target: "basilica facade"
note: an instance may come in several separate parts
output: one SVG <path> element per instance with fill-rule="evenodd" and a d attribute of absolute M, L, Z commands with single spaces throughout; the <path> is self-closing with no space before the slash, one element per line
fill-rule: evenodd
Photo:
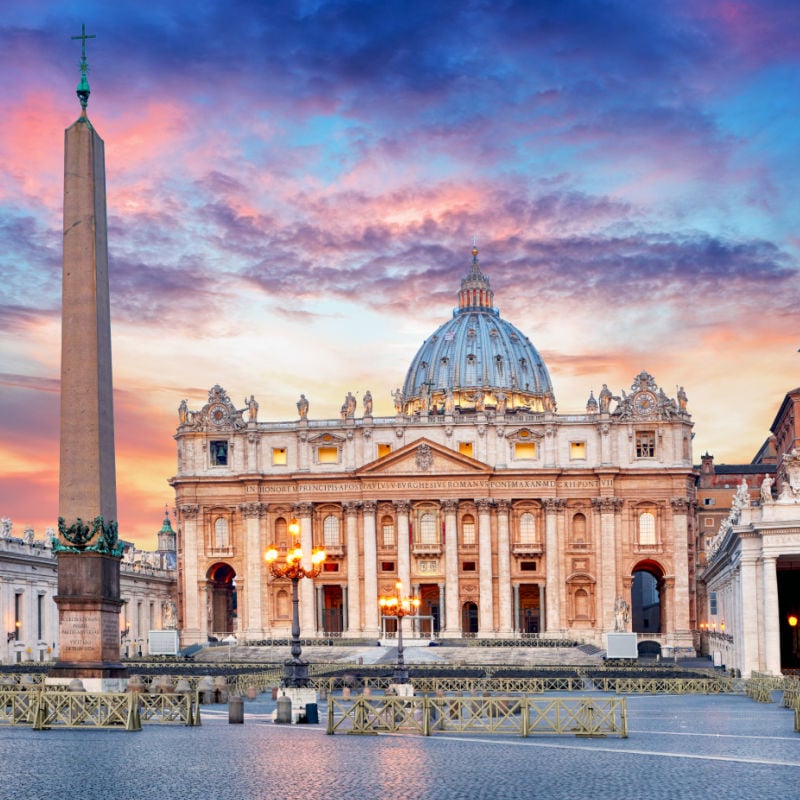
<path fill-rule="evenodd" d="M 294 421 L 259 421 L 256 396 L 239 409 L 220 386 L 213 386 L 202 409 L 180 404 L 177 433 L 178 464 L 173 483 L 178 514 L 179 622 L 183 646 L 235 634 L 241 642 L 288 636 L 291 623 L 291 582 L 272 576 L 263 555 L 270 544 L 286 554 L 296 522 L 305 559 L 316 546 L 328 555 L 318 578 L 300 581 L 301 636 L 375 639 L 387 632 L 377 599 L 394 591 L 397 582 L 422 602 L 412 630 L 421 637 L 510 639 L 529 636 L 579 640 L 605 647 L 605 634 L 624 627 L 661 646 L 693 651 L 694 499 L 690 419 L 683 390 L 670 398 L 646 370 L 634 376 L 628 389 L 590 394 L 584 414 L 559 414 L 548 369 L 528 337 L 499 314 L 475 249 L 452 316 L 425 341 L 412 361 L 403 386 L 393 391 L 395 415 L 373 417 L 371 393 L 366 391 L 360 404 L 348 391 L 338 419 L 312 419 L 307 398 L 300 396 Z"/>

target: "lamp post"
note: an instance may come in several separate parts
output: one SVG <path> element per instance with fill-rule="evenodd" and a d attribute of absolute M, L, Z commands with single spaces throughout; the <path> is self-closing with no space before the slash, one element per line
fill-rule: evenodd
<path fill-rule="evenodd" d="M 397 596 L 380 596 L 379 605 L 384 616 L 397 618 L 398 644 L 397 660 L 393 676 L 393 682 L 397 684 L 405 684 L 409 682 L 409 675 L 404 663 L 402 631 L 402 621 L 405 616 L 416 614 L 420 605 L 419 597 L 408 596 L 402 597 L 402 582 L 398 581 L 395 586 L 397 592 Z"/>
<path fill-rule="evenodd" d="M 284 686 L 290 688 L 303 688 L 309 686 L 308 662 L 301 659 L 298 583 L 303 578 L 315 578 L 320 574 L 326 554 L 323 548 L 314 548 L 311 555 L 311 568 L 302 567 L 303 552 L 297 540 L 299 533 L 299 525 L 297 520 L 292 520 L 288 528 L 293 538 L 293 544 L 286 556 L 283 564 L 278 563 L 279 551 L 274 545 L 270 545 L 265 553 L 265 559 L 273 576 L 277 578 L 288 578 L 292 583 L 292 628 L 291 659 L 285 663 Z"/>

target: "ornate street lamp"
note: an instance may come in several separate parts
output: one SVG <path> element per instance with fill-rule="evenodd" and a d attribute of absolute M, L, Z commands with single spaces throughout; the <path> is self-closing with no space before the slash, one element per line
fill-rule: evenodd
<path fill-rule="evenodd" d="M 397 684 L 405 684 L 409 682 L 409 675 L 404 663 L 402 631 L 402 621 L 405 616 L 416 614 L 422 601 L 417 597 L 410 596 L 402 597 L 402 582 L 398 581 L 395 586 L 397 591 L 397 596 L 380 596 L 379 605 L 384 616 L 397 618 L 398 644 L 397 660 L 393 676 L 393 682 Z"/>
<path fill-rule="evenodd" d="M 278 563 L 279 551 L 274 545 L 270 545 L 265 553 L 265 559 L 273 576 L 277 578 L 288 578 L 292 583 L 292 630 L 291 659 L 285 663 L 284 686 L 290 688 L 304 688 L 309 686 L 308 669 L 308 662 L 301 659 L 298 582 L 303 578 L 315 578 L 320 574 L 326 555 L 324 548 L 315 548 L 311 553 L 311 568 L 303 568 L 302 563 L 303 553 L 298 541 L 300 527 L 297 520 L 292 520 L 288 527 L 293 543 L 282 564 Z"/>

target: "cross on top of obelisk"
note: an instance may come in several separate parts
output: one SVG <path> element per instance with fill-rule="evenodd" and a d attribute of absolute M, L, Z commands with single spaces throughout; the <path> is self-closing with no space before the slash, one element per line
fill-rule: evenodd
<path fill-rule="evenodd" d="M 76 91 L 84 113 L 87 106 L 90 93 L 90 86 L 87 78 L 88 66 L 86 58 L 86 40 L 89 38 L 97 38 L 94 34 L 86 34 L 85 29 L 85 24 L 82 24 L 82 35 L 70 37 L 74 40 L 80 39 L 82 42 L 82 53 L 80 65 L 81 73 L 81 78 Z"/>

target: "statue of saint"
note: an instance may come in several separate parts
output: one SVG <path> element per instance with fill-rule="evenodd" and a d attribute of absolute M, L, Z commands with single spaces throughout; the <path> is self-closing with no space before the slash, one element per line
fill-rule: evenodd
<path fill-rule="evenodd" d="M 346 415 L 351 418 L 354 417 L 357 405 L 356 399 L 351 392 L 348 392 L 346 396 L 345 401 Z"/>
<path fill-rule="evenodd" d="M 609 413 L 610 405 L 612 398 L 612 394 L 605 383 L 604 383 L 599 394 L 599 409 L 600 413 Z"/>
<path fill-rule="evenodd" d="M 309 408 L 309 403 L 304 394 L 300 394 L 300 398 L 297 402 L 297 407 L 300 419 L 307 419 L 308 412 Z"/>
<path fill-rule="evenodd" d="M 444 409 L 445 414 L 450 415 L 454 414 L 455 408 L 455 403 L 454 396 L 452 388 L 448 388 L 445 396 Z"/>
<path fill-rule="evenodd" d="M 177 607 L 173 599 L 167 599 L 162 604 L 162 624 L 164 630 L 173 630 L 177 629 Z"/>
<path fill-rule="evenodd" d="M 495 393 L 496 406 L 496 410 L 498 414 L 504 414 L 506 410 L 507 404 L 507 397 L 506 393 L 501 390 Z"/>
<path fill-rule="evenodd" d="M 480 389 L 476 391 L 472 398 L 475 405 L 475 409 L 477 412 L 481 412 L 485 410 L 485 393 Z"/>
<path fill-rule="evenodd" d="M 627 627 L 627 623 L 629 619 L 629 613 L 630 607 L 627 601 L 622 597 L 616 597 L 614 608 L 615 622 L 615 632 L 625 632 Z"/>
<path fill-rule="evenodd" d="M 188 419 L 188 407 L 187 400 L 183 399 L 180 404 L 178 409 L 179 419 L 179 424 L 182 425 L 186 423 Z"/>
<path fill-rule="evenodd" d="M 688 399 L 685 391 L 683 386 L 680 386 L 677 395 L 678 404 L 680 412 L 686 412 Z"/>
<path fill-rule="evenodd" d="M 364 416 L 368 417 L 372 416 L 373 403 L 373 399 L 370 390 L 367 390 L 364 395 L 363 400 Z"/>
<path fill-rule="evenodd" d="M 773 502 L 772 491 L 773 480 L 768 474 L 762 482 L 760 489 L 761 504 L 763 505 Z"/>
<path fill-rule="evenodd" d="M 391 392 L 395 407 L 396 414 L 402 414 L 403 410 L 403 397 L 402 390 L 398 387 L 397 389 Z"/>
<path fill-rule="evenodd" d="M 250 399 L 245 401 L 249 411 L 249 421 L 256 422 L 259 405 L 251 393 Z"/>

